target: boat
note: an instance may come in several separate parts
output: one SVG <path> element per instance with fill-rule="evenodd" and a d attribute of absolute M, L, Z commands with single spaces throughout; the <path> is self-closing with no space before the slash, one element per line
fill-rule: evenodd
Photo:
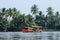
<path fill-rule="evenodd" d="M 22 32 L 42 32 L 42 29 L 40 28 L 35 29 L 31 27 L 26 28 L 22 29 Z"/>

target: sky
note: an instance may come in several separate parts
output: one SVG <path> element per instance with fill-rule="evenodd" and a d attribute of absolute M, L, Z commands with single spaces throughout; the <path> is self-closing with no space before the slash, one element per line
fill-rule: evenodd
<path fill-rule="evenodd" d="M 54 10 L 55 11 L 60 11 L 60 0 L 0 0 L 0 9 L 3 8 L 17 8 L 21 13 L 30 14 L 31 12 L 30 13 L 31 7 L 32 5 L 36 4 L 38 6 L 39 10 L 43 11 L 43 12 L 45 15 L 48 7 L 52 7 Z"/>

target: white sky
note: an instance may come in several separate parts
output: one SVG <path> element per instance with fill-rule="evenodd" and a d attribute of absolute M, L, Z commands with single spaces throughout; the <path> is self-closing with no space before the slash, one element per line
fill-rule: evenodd
<path fill-rule="evenodd" d="M 39 7 L 41 11 L 42 9 L 43 13 L 46 13 L 46 9 L 49 7 L 51 7 L 55 10 L 53 11 L 60 11 L 60 0 L 0 0 L 0 8 L 4 8 L 2 7 L 7 8 L 14 8 L 15 7 L 16 8 L 20 11 L 27 14 L 29 13 L 30 15 L 30 10 L 32 9 L 30 9 L 33 4 L 37 4 L 38 5 L 38 9 Z"/>

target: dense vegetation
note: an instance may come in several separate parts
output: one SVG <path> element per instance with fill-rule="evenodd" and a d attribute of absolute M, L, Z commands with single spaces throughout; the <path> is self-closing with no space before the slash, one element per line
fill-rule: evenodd
<path fill-rule="evenodd" d="M 31 8 L 31 11 L 32 15 L 30 14 L 26 15 L 19 12 L 21 11 L 19 11 L 15 8 L 10 8 L 8 9 L 4 8 L 0 9 L 0 31 L 6 31 L 4 32 L 9 31 L 20 31 L 24 28 L 27 27 L 38 26 L 42 26 L 43 29 L 48 30 L 59 30 L 60 28 L 60 16 L 59 11 L 54 12 L 52 8 L 53 7 L 48 7 L 46 12 L 46 16 L 41 10 L 37 10 L 40 8 L 36 7 L 38 6 L 34 4 Z"/>

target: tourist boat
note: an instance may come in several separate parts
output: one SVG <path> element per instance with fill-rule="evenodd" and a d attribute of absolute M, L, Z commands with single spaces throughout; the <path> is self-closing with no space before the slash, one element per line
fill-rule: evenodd
<path fill-rule="evenodd" d="M 23 31 L 21 32 L 33 32 L 32 28 L 25 28 L 21 30 Z"/>
<path fill-rule="evenodd" d="M 33 28 L 29 27 L 21 30 L 23 31 L 21 32 L 42 32 L 42 29 L 37 28 L 35 31 Z"/>

